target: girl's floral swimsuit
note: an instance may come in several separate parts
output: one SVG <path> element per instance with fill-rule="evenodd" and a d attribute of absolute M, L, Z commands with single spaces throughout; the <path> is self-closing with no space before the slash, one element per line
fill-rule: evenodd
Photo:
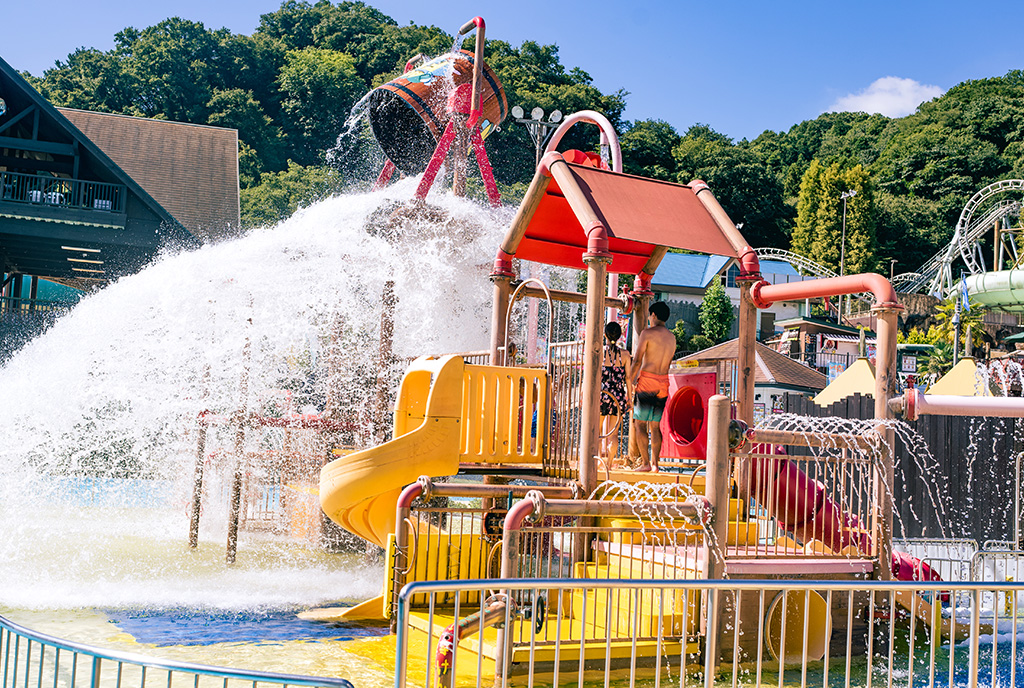
<path fill-rule="evenodd" d="M 621 364 L 622 358 L 622 352 L 616 345 L 606 344 L 605 352 L 617 365 L 602 365 L 600 414 L 604 416 L 623 415 L 626 404 L 626 377 L 625 367 Z"/>

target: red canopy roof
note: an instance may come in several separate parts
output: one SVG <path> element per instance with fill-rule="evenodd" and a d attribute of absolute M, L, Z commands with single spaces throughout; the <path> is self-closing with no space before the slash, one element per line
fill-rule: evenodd
<path fill-rule="evenodd" d="M 608 271 L 629 274 L 639 274 L 657 245 L 734 257 L 738 255 L 692 188 L 687 186 L 602 170 L 589 166 L 569 163 L 568 167 L 593 210 L 609 231 L 609 249 L 614 256 Z M 553 179 L 529 220 L 526 232 L 514 253 L 522 259 L 585 270 L 582 255 L 587 249 L 587 237 L 579 221 Z"/>

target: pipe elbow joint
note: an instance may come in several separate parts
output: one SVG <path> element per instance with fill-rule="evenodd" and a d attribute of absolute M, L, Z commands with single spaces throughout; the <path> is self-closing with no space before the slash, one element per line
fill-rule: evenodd
<path fill-rule="evenodd" d="M 761 280 L 759 260 L 754 249 L 746 244 L 739 252 L 738 260 L 740 269 L 739 279 Z"/>
<path fill-rule="evenodd" d="M 552 151 L 545 153 L 541 159 L 538 169 L 544 176 L 551 178 L 552 176 L 550 169 L 552 165 L 558 162 L 565 162 L 565 160 L 561 153 L 557 151 Z"/>
<path fill-rule="evenodd" d="M 770 284 L 761 278 L 750 287 L 750 291 L 753 304 L 759 309 L 766 309 L 771 307 L 774 302 L 766 299 L 761 295 L 761 289 Z"/>
<path fill-rule="evenodd" d="M 609 249 L 609 238 L 607 229 L 603 223 L 598 220 L 594 220 L 586 229 L 587 243 L 587 251 L 584 255 L 584 259 L 606 259 L 610 261 L 612 255 Z"/>
<path fill-rule="evenodd" d="M 409 485 L 402 491 L 397 501 L 397 508 L 410 508 L 412 504 L 423 492 L 423 485 L 418 481 Z"/>
<path fill-rule="evenodd" d="M 490 278 L 514 278 L 515 274 L 512 263 L 514 255 L 499 249 L 495 259 Z"/>
<path fill-rule="evenodd" d="M 504 529 L 506 533 L 513 531 L 517 531 L 521 529 L 524 521 L 531 517 L 537 508 L 543 513 L 545 502 L 541 492 L 533 490 L 528 492 L 525 498 L 510 508 L 506 515 L 504 523 Z"/>
<path fill-rule="evenodd" d="M 631 293 L 634 296 L 653 296 L 654 293 L 652 289 L 653 274 L 649 274 L 645 272 L 641 272 L 636 275 L 636 279 L 634 283 L 634 287 Z"/>
<path fill-rule="evenodd" d="M 867 273 L 861 276 L 867 289 L 872 293 L 876 300 L 873 309 L 892 309 L 903 310 L 903 306 L 898 301 L 897 295 L 889 280 L 880 274 L 874 273 Z"/>

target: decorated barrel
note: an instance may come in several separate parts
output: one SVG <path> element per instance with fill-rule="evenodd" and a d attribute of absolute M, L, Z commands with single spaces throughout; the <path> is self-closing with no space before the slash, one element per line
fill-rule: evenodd
<path fill-rule="evenodd" d="M 372 91 L 370 95 L 369 118 L 373 134 L 386 155 L 401 172 L 418 175 L 425 168 L 450 117 L 449 97 L 462 85 L 472 86 L 474 55 L 466 50 L 443 55 L 423 63 L 414 69 Z M 482 134 L 485 138 L 507 115 L 507 102 L 500 80 L 484 62 L 481 84 L 481 116 L 479 125 Z"/>

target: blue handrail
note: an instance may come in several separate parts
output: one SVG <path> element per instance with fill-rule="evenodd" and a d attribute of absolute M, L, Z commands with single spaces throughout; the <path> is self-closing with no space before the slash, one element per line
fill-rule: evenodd
<path fill-rule="evenodd" d="M 116 671 L 116 678 L 104 678 L 103 684 L 124 688 L 134 685 L 140 688 L 146 688 L 147 683 L 172 688 L 176 675 L 189 675 L 188 682 L 199 688 L 201 676 L 221 679 L 221 686 L 227 687 L 229 681 L 242 681 L 254 688 L 259 684 L 316 688 L 354 688 L 347 679 L 272 673 L 203 665 L 97 648 L 51 636 L 28 629 L 0 615 L 0 688 L 98 688 L 107 663 Z M 166 672 L 165 680 L 155 681 L 151 671 Z M 132 675 L 137 673 L 138 681 L 131 681 Z"/>

